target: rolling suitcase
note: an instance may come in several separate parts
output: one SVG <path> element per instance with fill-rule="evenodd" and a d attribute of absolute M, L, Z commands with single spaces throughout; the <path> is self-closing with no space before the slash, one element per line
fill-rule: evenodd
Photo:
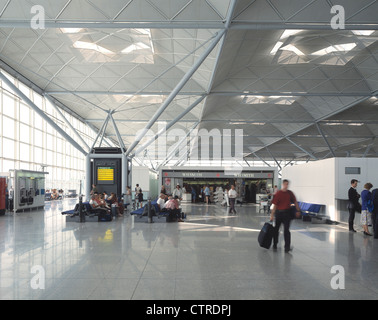
<path fill-rule="evenodd" d="M 272 243 L 274 230 L 272 223 L 268 222 L 266 222 L 263 226 L 259 234 L 258 239 L 259 245 L 264 248 L 269 249 Z"/>

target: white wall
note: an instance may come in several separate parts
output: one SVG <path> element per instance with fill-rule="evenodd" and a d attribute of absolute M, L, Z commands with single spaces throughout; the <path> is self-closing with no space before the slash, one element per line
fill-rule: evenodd
<path fill-rule="evenodd" d="M 345 219 L 341 217 L 341 210 L 346 210 L 346 202 L 348 198 L 348 191 L 351 179 L 356 179 L 360 181 L 357 188 L 357 192 L 361 193 L 366 182 L 372 182 L 373 188 L 378 188 L 378 158 L 351 158 L 332 158 L 284 168 L 282 172 L 282 179 L 288 179 L 290 182 L 290 188 L 296 194 L 298 201 L 308 202 L 326 205 L 326 215 L 330 216 L 330 220 L 340 221 Z M 345 167 L 358 167 L 362 170 L 360 174 L 345 174 Z"/>
<path fill-rule="evenodd" d="M 288 179 L 290 182 L 289 188 L 294 192 L 298 201 L 308 202 L 318 204 L 322 204 L 326 206 L 325 214 L 330 217 L 331 220 L 336 220 L 335 199 L 335 158 L 327 159 L 294 166 L 289 166 L 282 169 L 282 179 Z"/>
<path fill-rule="evenodd" d="M 131 190 L 134 198 L 134 193 L 136 184 L 139 184 L 142 190 L 145 201 L 150 197 L 154 200 L 158 195 L 160 188 L 158 184 L 157 174 L 151 171 L 148 167 L 142 166 L 133 166 L 132 171 L 132 181 Z"/>
<path fill-rule="evenodd" d="M 132 181 L 131 190 L 134 192 L 136 184 L 139 184 L 144 194 L 149 191 L 149 183 L 150 179 L 149 172 L 150 171 L 148 167 L 140 166 L 133 166 L 132 171 Z"/>
<path fill-rule="evenodd" d="M 378 187 L 378 158 L 336 158 L 336 184 L 335 182 L 336 190 L 336 199 L 348 200 L 347 192 L 350 187 L 350 182 L 352 179 L 356 179 L 360 181 L 358 184 L 357 190 L 360 194 L 364 188 L 364 184 L 368 182 L 373 183 L 373 189 Z M 348 174 L 345 174 L 345 167 L 361 167 L 361 174 L 356 174 L 352 175 Z"/>

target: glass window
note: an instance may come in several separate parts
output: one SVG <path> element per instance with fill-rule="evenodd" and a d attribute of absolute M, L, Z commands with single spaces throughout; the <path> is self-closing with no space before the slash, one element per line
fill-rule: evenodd
<path fill-rule="evenodd" d="M 4 138 L 3 139 L 3 156 L 6 158 L 10 159 L 14 159 L 15 157 L 15 142 L 16 141 Z"/>
<path fill-rule="evenodd" d="M 56 155 L 56 164 L 58 167 L 62 167 L 63 166 L 62 161 L 62 154 L 58 153 Z"/>
<path fill-rule="evenodd" d="M 20 160 L 25 161 L 30 161 L 30 146 L 28 144 L 20 143 Z"/>
<path fill-rule="evenodd" d="M 44 146 L 43 145 L 43 135 L 42 131 L 35 129 L 34 130 L 34 145 L 40 147 Z"/>
<path fill-rule="evenodd" d="M 24 103 L 20 103 L 20 121 L 26 124 L 30 124 L 30 108 L 26 105 Z"/>
<path fill-rule="evenodd" d="M 66 186 L 70 189 L 80 189 L 80 181 L 85 175 L 85 157 L 78 151 L 49 125 L 24 102 L 12 93 L 12 90 L 7 91 L 7 86 L 3 84 L 0 96 L 0 171 L 6 172 L 12 169 L 17 169 L 40 170 L 40 165 L 43 164 L 50 166 L 45 170 L 51 173 L 45 187 L 59 187 Z M 45 111 L 49 115 L 57 118 L 57 122 L 62 129 L 70 133 L 68 126 L 64 125 L 51 104 L 43 97 L 10 76 L 6 75 L 12 83 L 16 83 L 22 92 L 28 96 L 40 109 Z M 89 145 L 92 145 L 96 134 L 84 123 L 78 120 L 66 112 L 61 110 L 76 130 L 80 132 Z"/>
<path fill-rule="evenodd" d="M 27 125 L 20 123 L 20 133 L 19 137 L 21 142 L 30 143 L 30 127 Z"/>
<path fill-rule="evenodd" d="M 35 147 L 34 150 L 34 162 L 38 164 L 43 164 L 43 152 L 42 148 Z"/>
<path fill-rule="evenodd" d="M 38 95 L 40 94 L 34 93 L 33 92 L 33 97 L 34 103 L 39 109 L 43 110 L 43 101 L 42 96 Z"/>
<path fill-rule="evenodd" d="M 30 97 L 30 89 L 24 85 L 20 82 L 18 86 L 21 92 L 23 92 L 29 99 Z"/>
<path fill-rule="evenodd" d="M 13 139 L 15 138 L 15 121 L 12 119 L 7 117 L 3 117 L 3 136 L 6 137 Z"/>
<path fill-rule="evenodd" d="M 20 162 L 19 167 L 19 169 L 26 170 L 31 170 L 31 164 L 27 162 Z"/>
<path fill-rule="evenodd" d="M 46 161 L 48 165 L 52 165 L 54 164 L 53 159 L 53 152 L 49 150 L 47 150 L 46 155 Z"/>
<path fill-rule="evenodd" d="M 6 93 L 4 93 L 3 96 L 3 114 L 7 115 L 13 118 L 15 117 L 15 103 L 14 98 Z"/>
<path fill-rule="evenodd" d="M 11 170 L 15 169 L 15 162 L 12 160 L 5 160 L 4 158 L 3 163 L 3 167 L 2 171 L 5 172 L 9 172 L 7 171 Z"/>
<path fill-rule="evenodd" d="M 47 133 L 46 140 L 46 148 L 50 150 L 55 150 L 55 142 L 54 144 L 55 139 L 52 135 L 48 134 Z"/>
<path fill-rule="evenodd" d="M 43 120 L 38 114 L 34 112 L 34 124 L 35 128 L 38 128 L 43 129 Z"/>
<path fill-rule="evenodd" d="M 62 148 L 63 142 L 61 138 L 57 137 L 56 140 L 57 144 L 56 142 L 56 151 L 60 153 L 62 152 Z"/>

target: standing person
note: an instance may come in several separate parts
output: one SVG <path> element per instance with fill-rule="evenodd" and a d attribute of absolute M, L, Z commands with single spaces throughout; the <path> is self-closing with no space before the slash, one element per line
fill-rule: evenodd
<path fill-rule="evenodd" d="M 135 200 L 138 200 L 137 207 L 137 209 L 140 203 L 140 208 L 142 208 L 143 202 L 143 195 L 141 187 L 140 188 L 139 184 L 136 184 L 135 191 Z"/>
<path fill-rule="evenodd" d="M 195 203 L 196 201 L 196 191 L 194 186 L 192 186 L 191 189 L 191 195 L 192 203 Z"/>
<path fill-rule="evenodd" d="M 210 202 L 210 190 L 208 185 L 206 185 L 206 187 L 204 191 L 204 192 L 206 199 L 206 203 L 209 204 Z"/>
<path fill-rule="evenodd" d="M 132 197 L 131 188 L 130 186 L 127 186 L 125 197 L 124 205 L 125 205 L 127 211 L 128 204 L 129 205 L 130 205 L 132 201 Z"/>
<path fill-rule="evenodd" d="M 231 188 L 228 193 L 229 201 L 230 205 L 229 214 L 233 213 L 232 212 L 236 214 L 235 207 L 235 203 L 237 195 L 237 193 L 234 185 L 231 185 Z"/>
<path fill-rule="evenodd" d="M 284 225 L 284 230 L 285 252 L 287 253 L 292 250 L 291 245 L 291 240 L 290 225 L 292 218 L 292 216 L 290 208 L 292 203 L 294 203 L 296 207 L 296 212 L 297 218 L 300 214 L 300 210 L 295 196 L 293 192 L 288 189 L 289 185 L 289 180 L 284 179 L 282 183 L 282 188 L 275 195 L 272 202 L 273 206 L 271 213 L 270 220 L 271 221 L 275 219 L 275 223 L 273 241 L 273 249 L 277 249 L 278 240 L 279 236 L 279 229 L 282 222 Z"/>
<path fill-rule="evenodd" d="M 177 196 L 179 200 L 182 200 L 182 191 L 179 184 L 177 184 L 175 189 L 174 190 L 172 194 L 173 197 L 176 197 Z"/>
<path fill-rule="evenodd" d="M 361 215 L 361 225 L 363 226 L 364 232 L 363 230 L 364 235 L 372 236 L 372 235 L 369 231 L 368 226 L 371 225 L 371 214 L 369 206 L 370 203 L 372 203 L 372 194 L 369 190 L 374 186 L 369 182 L 364 185 L 364 189 L 361 193 L 362 206 Z"/>
<path fill-rule="evenodd" d="M 372 196 L 373 206 L 374 206 L 372 214 L 373 230 L 374 238 L 377 239 L 378 237 L 378 189 L 374 189 L 372 192 Z"/>
<path fill-rule="evenodd" d="M 5 184 L 5 210 L 7 211 L 9 208 L 9 193 L 8 186 L 9 185 Z"/>
<path fill-rule="evenodd" d="M 353 232 L 357 232 L 354 228 L 354 224 L 355 212 L 358 211 L 360 195 L 358 193 L 356 189 L 357 188 L 358 180 L 352 178 L 351 182 L 351 186 L 349 190 L 348 191 L 348 198 L 349 202 L 348 205 L 349 217 L 348 221 L 349 225 L 349 231 Z"/>

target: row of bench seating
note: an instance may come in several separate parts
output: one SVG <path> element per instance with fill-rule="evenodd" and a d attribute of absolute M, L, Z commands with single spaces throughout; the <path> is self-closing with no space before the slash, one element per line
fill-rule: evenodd
<path fill-rule="evenodd" d="M 298 201 L 298 204 L 301 211 L 301 216 L 303 221 L 313 221 L 313 219 L 318 219 L 318 215 L 320 214 L 320 211 L 324 205 L 318 204 L 309 203 L 305 202 Z"/>

